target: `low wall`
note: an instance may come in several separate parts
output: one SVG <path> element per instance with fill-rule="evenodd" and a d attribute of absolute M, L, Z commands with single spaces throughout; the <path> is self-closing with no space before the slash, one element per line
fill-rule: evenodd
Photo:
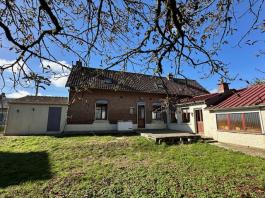
<path fill-rule="evenodd" d="M 184 123 L 170 123 L 168 126 L 169 129 L 171 130 L 175 130 L 179 131 L 188 132 L 195 133 L 195 132 L 192 128 L 192 124 Z"/>
<path fill-rule="evenodd" d="M 94 123 L 90 124 L 67 124 L 64 131 L 69 132 L 73 132 L 78 131 L 76 132 L 95 131 L 117 131 L 117 124 L 110 124 L 109 121 L 95 121 Z M 152 121 L 152 123 L 148 124 L 145 125 L 145 129 L 166 129 L 167 127 L 167 125 L 162 121 Z M 136 130 L 138 126 L 137 124 L 133 124 L 133 130 Z"/>
<path fill-rule="evenodd" d="M 265 135 L 261 134 L 244 134 L 240 133 L 224 132 L 217 132 L 216 137 L 217 135 L 216 140 L 220 142 L 234 144 L 253 147 L 265 149 Z"/>
<path fill-rule="evenodd" d="M 163 122 L 165 121 L 159 120 L 153 120 L 150 124 L 146 124 L 145 127 L 147 129 L 166 129 L 167 127 L 167 125 Z"/>
<path fill-rule="evenodd" d="M 107 121 L 98 121 L 91 124 L 67 124 L 64 131 L 69 132 L 73 132 L 78 131 L 76 132 L 85 131 L 113 131 L 117 130 L 117 124 L 111 124 Z"/>

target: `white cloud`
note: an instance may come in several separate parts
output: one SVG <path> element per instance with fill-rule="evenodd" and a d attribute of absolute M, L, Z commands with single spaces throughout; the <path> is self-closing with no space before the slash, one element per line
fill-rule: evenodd
<path fill-rule="evenodd" d="M 210 89 L 210 93 L 217 93 L 219 91 L 217 90 L 219 89 L 215 88 L 211 90 Z"/>
<path fill-rule="evenodd" d="M 23 97 L 29 95 L 31 95 L 31 93 L 27 91 L 21 90 L 19 90 L 19 91 L 11 93 L 12 94 L 6 94 L 6 97 L 9 98 L 18 98 Z"/>
<path fill-rule="evenodd" d="M 52 84 L 57 87 L 65 87 L 66 81 L 67 83 L 68 76 L 64 76 L 60 77 L 53 76 L 50 80 L 51 80 L 51 84 Z"/>
<path fill-rule="evenodd" d="M 47 68 L 49 66 L 52 72 L 58 73 L 59 74 L 63 74 L 61 73 L 65 74 L 65 73 L 69 74 L 70 70 L 57 63 L 52 62 L 47 60 L 43 60 L 42 62 L 43 66 Z M 57 61 L 60 63 L 68 67 L 70 67 L 70 66 L 67 62 L 63 60 L 64 61 Z"/>
<path fill-rule="evenodd" d="M 15 64 L 13 68 L 13 71 L 17 73 L 18 72 L 21 70 L 21 65 L 23 65 L 24 72 L 25 71 L 27 73 L 29 73 L 29 70 L 26 64 L 24 66 L 23 64 L 25 63 L 23 61 L 19 61 L 19 64 Z M 1 59 L 0 57 L 0 64 L 1 66 L 5 65 L 7 66 L 12 64 L 17 60 L 13 60 Z M 12 69 L 10 68 L 8 68 L 7 71 L 12 72 Z"/>
<path fill-rule="evenodd" d="M 42 63 L 44 67 L 48 67 L 49 66 L 51 71 L 55 73 L 55 75 L 54 73 L 50 79 L 51 83 L 51 84 L 57 87 L 64 87 L 66 83 L 68 76 L 70 72 L 70 70 L 66 68 L 61 65 L 47 60 L 43 60 Z M 67 66 L 68 67 L 70 67 L 70 65 L 65 61 L 57 61 L 60 63 Z"/>

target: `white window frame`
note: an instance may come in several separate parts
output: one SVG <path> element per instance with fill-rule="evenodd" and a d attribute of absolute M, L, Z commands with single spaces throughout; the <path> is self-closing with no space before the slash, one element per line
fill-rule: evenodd
<path fill-rule="evenodd" d="M 188 107 L 181 107 L 181 123 L 187 124 L 191 123 L 191 111 L 190 113 L 191 109 Z M 182 113 L 183 113 L 183 109 L 187 109 L 189 114 L 189 122 L 183 122 L 183 118 Z"/>
<path fill-rule="evenodd" d="M 94 116 L 94 120 L 99 121 L 107 121 L 109 117 L 108 113 L 109 115 L 109 102 L 107 100 L 101 99 L 100 100 L 96 100 L 94 107 L 95 111 Z M 96 114 L 96 110 L 97 104 L 107 105 L 106 118 L 107 119 L 97 119 Z"/>

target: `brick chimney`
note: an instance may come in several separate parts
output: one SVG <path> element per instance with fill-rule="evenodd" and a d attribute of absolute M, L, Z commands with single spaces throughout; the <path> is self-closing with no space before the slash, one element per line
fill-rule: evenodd
<path fill-rule="evenodd" d="M 6 96 L 5 93 L 1 93 L 3 94 L 0 94 L 0 99 L 3 100 L 7 97 Z"/>
<path fill-rule="evenodd" d="M 168 80 L 172 80 L 174 77 L 172 73 L 169 73 L 167 77 Z"/>
<path fill-rule="evenodd" d="M 218 93 L 223 93 L 229 91 L 229 83 L 224 82 L 223 77 L 218 85 Z"/>
<path fill-rule="evenodd" d="M 78 67 L 82 67 L 82 63 L 80 59 L 77 61 L 76 62 L 75 66 Z"/>

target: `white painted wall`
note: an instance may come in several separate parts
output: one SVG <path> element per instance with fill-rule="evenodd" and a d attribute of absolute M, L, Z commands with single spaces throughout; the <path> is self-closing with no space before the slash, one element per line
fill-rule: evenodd
<path fill-rule="evenodd" d="M 65 128 L 65 131 L 68 132 L 73 132 L 73 133 L 77 131 L 78 132 L 83 132 L 92 131 L 90 132 L 97 131 L 113 131 L 117 130 L 117 124 L 110 124 L 108 120 L 95 120 L 94 123 L 90 124 L 67 124 Z"/>
<path fill-rule="evenodd" d="M 151 120 L 153 121 L 149 124 L 146 124 L 145 127 L 147 129 L 166 129 L 167 128 L 167 124 L 162 120 Z"/>
<path fill-rule="evenodd" d="M 117 124 L 110 124 L 108 120 L 96 120 L 91 124 L 67 124 L 65 128 L 65 131 L 68 132 L 72 132 L 74 133 L 75 131 L 82 132 L 87 132 L 92 131 L 90 132 L 97 131 L 117 131 L 118 133 L 118 128 Z M 145 125 L 145 129 L 166 129 L 167 127 L 164 121 L 154 120 L 153 119 L 152 123 L 148 124 Z M 138 125 L 137 124 L 133 124 L 133 128 L 135 131 L 138 127 Z"/>
<path fill-rule="evenodd" d="M 264 126 L 265 120 L 265 110 L 261 110 L 257 108 L 252 108 L 254 109 L 243 109 L 231 110 L 228 112 L 233 113 L 239 113 L 246 112 L 244 113 L 251 112 L 258 112 L 260 113 L 260 117 L 262 132 L 262 134 L 255 134 L 247 133 L 230 132 L 218 131 L 215 123 L 215 129 L 212 134 L 214 139 L 220 142 L 234 144 L 259 148 L 265 149 L 265 130 Z M 216 124 L 216 113 L 225 113 L 228 111 L 224 111 L 220 112 L 221 111 L 217 112 L 212 112 L 209 114 L 213 115 Z"/>
<path fill-rule="evenodd" d="M 203 111 L 203 117 L 205 121 L 205 116 L 210 116 L 208 115 L 204 115 L 205 113 L 204 108 L 207 106 L 204 104 L 200 104 L 202 105 L 195 105 L 185 106 L 177 108 L 177 117 L 178 123 L 170 123 L 168 124 L 168 128 L 172 130 L 176 130 L 180 131 L 196 133 L 195 117 L 195 113 L 194 113 L 196 109 L 202 109 Z M 190 122 L 188 123 L 183 123 L 182 121 L 182 117 L 181 108 L 189 108 L 190 116 Z M 204 128 L 207 123 L 204 122 Z"/>
<path fill-rule="evenodd" d="M 263 134 L 252 134 L 233 132 L 222 132 L 217 130 L 216 119 L 216 112 L 211 112 L 207 109 L 205 104 L 200 105 L 191 105 L 184 108 L 189 108 L 191 114 L 190 119 L 190 123 L 182 123 L 181 116 L 181 112 L 180 107 L 177 111 L 178 123 L 169 123 L 169 129 L 173 130 L 189 132 L 196 133 L 195 116 L 195 112 L 194 114 L 195 109 L 202 108 L 203 110 L 204 128 L 204 132 L 205 136 L 210 137 L 220 142 L 234 144 L 259 148 L 265 149 L 265 109 L 260 110 L 256 108 L 257 109 L 249 109 L 229 110 L 230 113 L 235 112 L 247 112 L 256 111 L 260 112 L 261 125 Z M 223 112 L 217 112 L 220 113 L 225 113 Z"/>
<path fill-rule="evenodd" d="M 220 142 L 234 144 L 253 147 L 265 149 L 265 135 L 261 134 L 244 134 L 240 133 L 224 132 L 218 132 L 216 141 L 217 140 Z"/>
<path fill-rule="evenodd" d="M 59 133 L 64 130 L 64 127 L 66 123 L 67 109 L 67 105 L 45 105 L 25 104 L 10 104 L 9 107 L 7 119 L 7 125 L 5 131 L 5 135 L 16 135 L 39 134 L 50 134 Z M 49 107 L 62 107 L 61 118 L 60 128 L 60 132 L 47 132 L 48 115 Z"/>

